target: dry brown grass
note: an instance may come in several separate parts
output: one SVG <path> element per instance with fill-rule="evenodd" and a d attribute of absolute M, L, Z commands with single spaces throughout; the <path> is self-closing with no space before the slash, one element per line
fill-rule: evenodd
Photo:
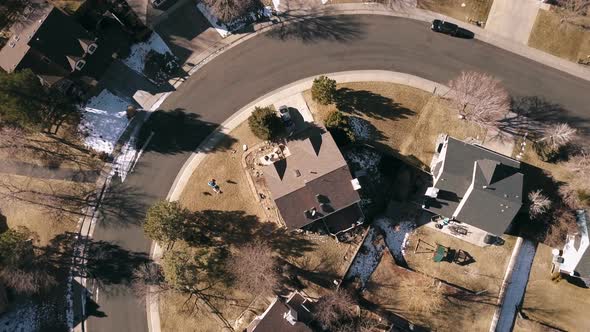
<path fill-rule="evenodd" d="M 487 294 L 495 299 L 498 295 L 505 272 L 515 241 L 514 237 L 507 235 L 502 236 L 506 243 L 501 246 L 480 247 L 450 236 L 428 227 L 422 226 L 409 235 L 405 257 L 410 268 L 428 275 L 476 292 L 485 290 Z M 454 250 L 462 249 L 471 255 L 475 261 L 470 264 L 462 266 L 454 263 L 443 262 L 437 263 L 432 260 L 433 252 L 437 243 Z M 421 240 L 417 252 L 413 252 L 419 239 Z"/>
<path fill-rule="evenodd" d="M 580 59 L 585 59 L 590 53 L 590 31 L 585 31 L 575 25 L 567 23 L 561 23 L 559 15 L 553 12 L 544 10 L 539 10 L 536 21 L 528 41 L 529 46 L 530 46 L 568 60 L 576 62 Z"/>
<path fill-rule="evenodd" d="M 12 228 L 19 226 L 25 226 L 39 235 L 40 245 L 45 245 L 57 235 L 69 231 L 75 231 L 76 229 L 79 216 L 69 215 L 58 220 L 53 219 L 51 215 L 47 213 L 47 209 L 38 205 L 12 200 L 0 199 L 0 211 L 7 219 L 8 226 Z M 48 180 L 42 180 L 19 176 L 4 174 L 0 174 L 3 179 L 23 190 L 32 190 L 49 193 L 49 184 L 55 190 L 65 194 L 70 190 L 74 193 L 74 188 L 78 188 L 83 185 L 85 190 L 91 190 L 94 184 L 83 184 L 64 181 Z"/>
<path fill-rule="evenodd" d="M 522 310 L 530 318 L 567 331 L 586 331 L 590 325 L 590 317 L 588 313 L 590 309 L 590 289 L 579 287 L 570 283 L 564 279 L 555 284 L 551 279 L 551 275 L 552 255 L 550 247 L 539 243 L 537 248 L 523 302 Z"/>
<path fill-rule="evenodd" d="M 418 7 L 443 14 L 468 23 L 468 18 L 480 21 L 486 21 L 493 3 L 493 0 L 418 0 Z M 460 6 L 465 3 L 465 7 Z"/>
<path fill-rule="evenodd" d="M 263 216 L 264 215 L 249 186 L 246 174 L 242 167 L 241 161 L 242 155 L 242 145 L 246 144 L 250 147 L 260 142 L 251 132 L 246 121 L 231 132 L 225 142 L 221 142 L 220 146 L 227 146 L 227 141 L 235 140 L 228 149 L 211 153 L 206 157 L 191 176 L 185 190 L 182 194 L 180 200 L 182 205 L 193 211 L 209 209 L 227 211 L 243 211 L 249 215 Z M 223 194 L 215 194 L 207 184 L 213 177 L 219 185 Z M 236 150 L 234 154 L 231 149 Z M 226 181 L 236 182 L 231 183 Z"/>
<path fill-rule="evenodd" d="M 412 288 L 406 288 L 404 280 L 424 279 L 425 282 L 434 282 L 434 280 L 421 274 L 404 269 L 396 265 L 390 253 L 386 251 L 369 281 L 367 289 L 364 293 L 365 298 L 378 306 L 380 310 L 384 310 L 400 316 L 417 325 L 436 331 L 488 331 L 495 308 L 495 300 L 485 297 L 471 296 L 455 288 L 440 284 L 442 300 L 438 309 L 433 308 L 428 310 L 413 310 L 409 309 L 411 302 L 416 302 L 411 293 Z M 430 298 L 424 300 L 430 303 Z"/>
<path fill-rule="evenodd" d="M 427 169 L 433 155 L 437 136 L 441 133 L 447 133 L 459 139 L 464 139 L 469 137 L 482 138 L 486 133 L 480 128 L 472 124 L 459 120 L 457 112 L 451 109 L 448 102 L 425 91 L 403 85 L 381 82 L 359 82 L 355 83 L 338 84 L 338 87 L 357 91 L 367 91 L 381 97 L 391 100 L 395 107 L 381 107 L 375 115 L 372 110 L 364 114 L 358 112 L 354 114 L 370 122 L 375 128 L 371 143 L 381 149 L 399 155 L 417 166 Z M 322 121 L 327 114 L 336 109 L 336 105 L 319 105 L 312 100 L 310 91 L 305 91 L 304 96 L 317 121 Z"/>

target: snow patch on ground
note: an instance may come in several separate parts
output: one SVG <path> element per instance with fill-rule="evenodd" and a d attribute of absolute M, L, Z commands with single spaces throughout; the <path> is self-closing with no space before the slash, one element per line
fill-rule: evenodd
<path fill-rule="evenodd" d="M 528 282 L 530 271 L 536 251 L 536 244 L 529 240 L 525 239 L 523 241 L 514 266 L 513 271 L 505 291 L 505 296 L 500 313 L 496 330 L 499 331 L 511 331 L 516 314 L 516 310 L 522 299 Z"/>
<path fill-rule="evenodd" d="M 377 267 L 381 259 L 385 247 L 381 245 L 377 245 L 373 242 L 377 239 L 378 233 L 376 229 L 372 227 L 367 235 L 363 243 L 361 248 L 355 257 L 345 278 L 348 280 L 356 278 L 357 276 L 362 285 L 365 285 L 373 272 Z"/>
<path fill-rule="evenodd" d="M 219 33 L 222 38 L 224 38 L 231 34 L 231 32 L 239 29 L 251 23 L 256 21 L 257 16 L 272 17 L 272 12 L 270 7 L 266 7 L 257 12 L 252 12 L 241 17 L 227 24 L 222 22 L 214 15 L 209 7 L 200 1 L 197 5 L 198 9 L 209 22 L 214 29 Z"/>
<path fill-rule="evenodd" d="M 365 141 L 370 139 L 372 131 L 371 124 L 370 126 L 369 122 L 361 118 L 352 115 L 349 119 L 349 123 L 352 130 L 356 138 L 356 139 Z"/>
<path fill-rule="evenodd" d="M 387 217 L 380 217 L 374 221 L 374 225 L 382 231 L 385 235 L 385 241 L 387 246 L 397 262 L 405 262 L 404 256 L 408 238 L 410 233 L 414 230 L 416 224 L 412 221 L 403 221 L 399 223 L 396 223 L 391 219 Z"/>
<path fill-rule="evenodd" d="M 113 152 L 116 142 L 124 131 L 128 123 L 126 115 L 126 110 L 129 105 L 133 105 L 134 103 L 119 97 L 104 89 L 100 94 L 90 99 L 82 110 L 82 119 L 79 126 L 79 130 L 85 137 L 85 145 L 94 150 L 100 152 L 104 152 L 109 154 Z"/>
<path fill-rule="evenodd" d="M 150 50 L 153 50 L 161 54 L 168 53 L 172 53 L 171 51 L 164 41 L 156 32 L 152 32 L 150 38 L 144 42 L 137 43 L 131 46 L 130 55 L 126 58 L 122 60 L 123 63 L 133 70 L 141 74 L 143 74 L 145 63 L 145 59 Z"/>

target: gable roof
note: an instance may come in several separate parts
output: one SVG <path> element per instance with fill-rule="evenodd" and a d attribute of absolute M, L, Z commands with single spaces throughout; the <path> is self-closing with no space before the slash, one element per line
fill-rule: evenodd
<path fill-rule="evenodd" d="M 524 177 L 520 170 L 520 162 L 480 146 L 466 143 L 448 136 L 446 143 L 446 148 L 441 152 L 440 163 L 436 165 L 435 176 L 436 181 L 433 186 L 440 190 L 436 198 L 427 197 L 424 208 L 436 214 L 448 217 L 453 217 L 459 221 L 464 222 L 493 234 L 500 235 L 504 233 L 522 206 L 523 182 Z"/>
<path fill-rule="evenodd" d="M 39 4 L 28 14 L 26 18 L 15 24 L 11 29 L 13 34 L 7 45 L 0 50 L 0 66 L 8 72 L 21 69 L 29 68 L 35 73 L 50 83 L 59 80 L 75 70 L 76 62 L 84 57 L 87 49 L 93 39 L 89 33 L 70 16 L 50 5 L 44 4 Z"/>
<path fill-rule="evenodd" d="M 331 135 L 326 131 L 321 134 L 312 134 L 309 138 L 289 141 L 286 146 L 290 154 L 285 158 L 265 167 L 263 172 L 266 184 L 288 228 L 293 229 L 302 227 L 329 214 L 342 209 L 360 201 L 360 197 L 351 185 L 352 177 L 345 160 L 339 150 Z M 315 216 L 306 215 L 305 212 L 313 208 L 317 210 Z"/>
<path fill-rule="evenodd" d="M 286 302 L 282 302 L 278 297 L 271 304 L 263 314 L 251 322 L 246 331 L 249 332 L 275 332 L 279 331 L 283 332 L 311 332 L 312 330 L 307 325 L 312 319 L 311 309 L 310 303 L 299 293 L 295 292 Z M 296 321 L 290 322 L 286 319 L 290 312 L 296 316 Z"/>

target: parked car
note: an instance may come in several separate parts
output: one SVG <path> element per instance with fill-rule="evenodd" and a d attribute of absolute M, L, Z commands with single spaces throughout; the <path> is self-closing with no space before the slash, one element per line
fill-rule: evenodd
<path fill-rule="evenodd" d="M 458 25 L 448 22 L 437 19 L 436 19 L 432 21 L 431 30 L 453 36 L 457 36 L 459 32 L 460 29 Z"/>
<path fill-rule="evenodd" d="M 289 107 L 285 105 L 283 105 L 279 107 L 279 113 L 282 120 L 284 124 L 288 134 L 291 135 L 295 130 L 295 125 L 292 119 L 290 114 Z"/>

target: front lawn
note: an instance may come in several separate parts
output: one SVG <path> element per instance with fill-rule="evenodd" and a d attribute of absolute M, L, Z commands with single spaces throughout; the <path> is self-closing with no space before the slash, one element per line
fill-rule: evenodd
<path fill-rule="evenodd" d="M 457 112 L 449 107 L 448 102 L 441 98 L 435 96 L 429 92 L 403 85 L 384 82 L 357 82 L 353 83 L 338 84 L 338 93 L 341 99 L 338 104 L 321 105 L 312 100 L 310 91 L 305 91 L 304 96 L 309 107 L 317 121 L 322 121 L 329 112 L 339 109 L 349 116 L 362 119 L 367 125 L 369 134 L 366 141 L 384 152 L 396 155 L 405 161 L 423 169 L 427 169 L 434 153 L 436 137 L 443 132 L 459 139 L 471 137 L 482 140 L 485 134 L 481 128 L 459 119 Z"/>
<path fill-rule="evenodd" d="M 565 22 L 561 24 L 559 15 L 551 11 L 543 10 L 539 10 L 534 27 L 529 38 L 528 45 L 556 56 L 572 61 L 576 62 L 580 59 L 585 59 L 590 53 L 590 31 L 586 31 L 576 26 Z"/>
<path fill-rule="evenodd" d="M 468 23 L 469 18 L 473 20 L 486 22 L 493 2 L 493 0 L 418 0 L 418 7 L 424 9 L 443 14 Z M 465 6 L 461 5 L 465 4 Z"/>
<path fill-rule="evenodd" d="M 372 304 L 376 306 L 376 310 L 386 316 L 391 315 L 390 319 L 395 321 L 395 315 L 405 319 L 418 326 L 435 331 L 488 331 L 495 308 L 495 299 L 485 296 L 476 296 L 447 285 L 441 284 L 442 302 L 437 310 L 433 308 L 421 310 L 410 309 L 416 301 L 429 301 L 428 294 L 416 293 L 412 280 L 420 280 L 425 283 L 433 283 L 433 279 L 416 272 L 404 269 L 396 265 L 390 253 L 386 250 L 379 264 L 370 279 L 363 297 Z M 415 298 L 419 296 L 423 298 Z"/>
<path fill-rule="evenodd" d="M 425 274 L 448 282 L 475 292 L 483 292 L 495 300 L 497 298 L 512 251 L 516 238 L 505 234 L 501 237 L 506 241 L 502 246 L 494 246 L 480 247 L 448 235 L 426 226 L 421 226 L 411 233 L 407 241 L 404 256 L 410 268 Z M 468 253 L 474 260 L 470 263 L 462 266 L 457 264 L 444 261 L 438 263 L 433 261 L 433 251 L 438 243 L 452 250 L 460 249 Z M 414 252 L 419 239 L 421 240 L 417 251 Z"/>
<path fill-rule="evenodd" d="M 523 313 L 531 320 L 536 320 L 563 330 L 572 331 L 587 331 L 590 324 L 590 317 L 588 313 L 590 310 L 590 289 L 577 286 L 564 279 L 556 283 L 551 280 L 551 275 L 552 255 L 550 247 L 539 243 L 530 273 L 529 280 L 525 293 L 522 308 Z"/>

